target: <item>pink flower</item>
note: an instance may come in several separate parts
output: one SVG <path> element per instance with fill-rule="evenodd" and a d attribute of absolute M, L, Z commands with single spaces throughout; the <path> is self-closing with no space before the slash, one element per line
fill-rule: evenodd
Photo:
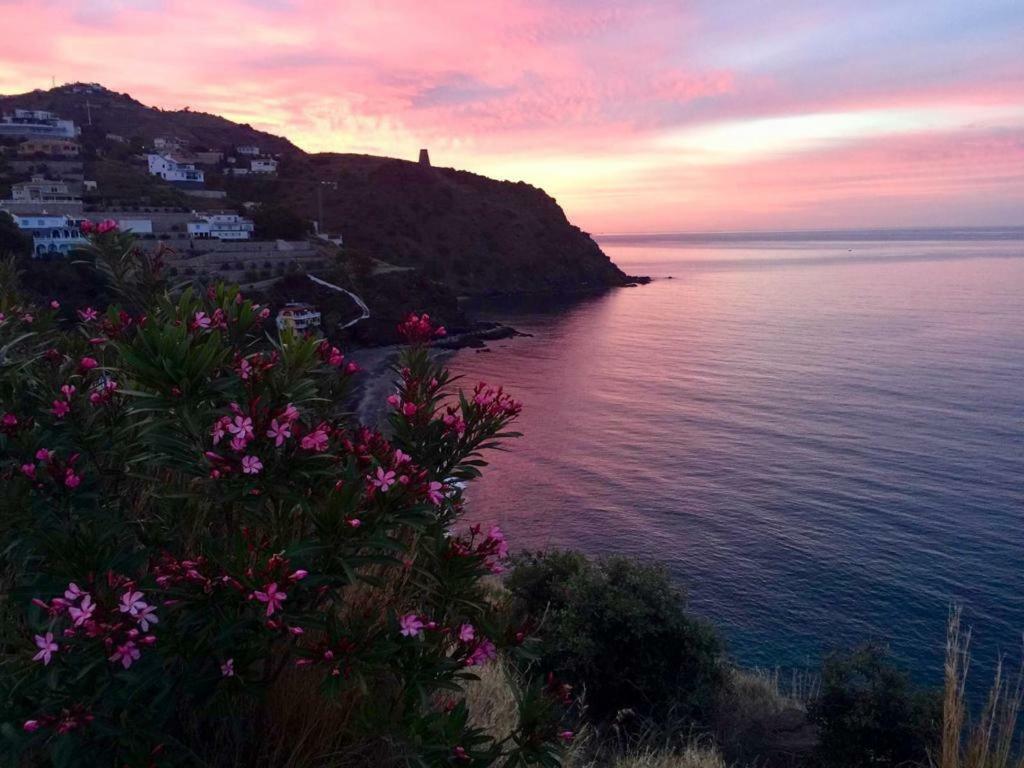
<path fill-rule="evenodd" d="M 353 528 L 359 528 L 361 525 L 361 520 L 357 518 L 352 518 L 347 521 L 348 525 Z"/>
<path fill-rule="evenodd" d="M 29 463 L 21 464 L 20 470 L 24 475 L 31 479 L 35 479 L 36 475 L 36 468 L 34 464 Z"/>
<path fill-rule="evenodd" d="M 299 417 L 299 411 L 293 404 L 289 403 L 285 408 L 280 417 L 283 421 L 290 423 L 296 421 Z"/>
<path fill-rule="evenodd" d="M 193 330 L 197 329 L 208 330 L 211 326 L 212 320 L 204 311 L 197 311 L 194 316 L 191 326 Z"/>
<path fill-rule="evenodd" d="M 47 462 L 53 456 L 53 452 L 44 448 L 42 448 L 37 451 L 35 455 L 36 459 L 42 462 Z"/>
<path fill-rule="evenodd" d="M 467 643 L 473 641 L 475 638 L 475 629 L 473 625 L 466 623 L 461 626 L 458 635 L 460 642 Z"/>
<path fill-rule="evenodd" d="M 124 644 L 117 646 L 116 650 L 108 659 L 113 662 L 120 662 L 125 670 L 130 668 L 134 662 L 140 658 L 141 654 L 135 643 L 131 640 L 127 640 Z"/>
<path fill-rule="evenodd" d="M 144 595 L 140 592 L 129 590 L 122 595 L 119 607 L 120 612 L 127 613 L 136 618 L 140 612 L 149 606 L 143 599 Z"/>
<path fill-rule="evenodd" d="M 242 380 L 248 380 L 252 374 L 252 365 L 248 360 L 242 359 L 239 364 L 238 371 L 239 375 Z"/>
<path fill-rule="evenodd" d="M 247 455 L 241 459 L 243 473 L 252 475 L 259 474 L 263 467 L 262 463 L 258 457 L 253 455 Z"/>
<path fill-rule="evenodd" d="M 419 636 L 422 632 L 425 625 L 421 619 L 415 614 L 408 614 L 400 618 L 400 635 L 407 637 L 412 637 Z"/>
<path fill-rule="evenodd" d="M 80 626 L 90 619 L 95 610 L 96 606 L 92 601 L 91 595 L 86 594 L 81 601 L 80 606 L 72 606 L 67 610 L 76 627 Z"/>
<path fill-rule="evenodd" d="M 271 582 L 265 586 L 264 591 L 255 591 L 253 594 L 257 600 L 267 604 L 266 612 L 266 616 L 271 616 L 276 611 L 281 609 L 283 601 L 287 599 L 286 592 L 280 591 L 276 582 Z"/>
<path fill-rule="evenodd" d="M 71 582 L 68 586 L 64 593 L 64 598 L 69 601 L 76 601 L 82 597 L 87 595 L 87 593 L 81 590 L 77 583 Z"/>
<path fill-rule="evenodd" d="M 155 607 L 150 605 L 144 605 L 144 608 L 139 609 L 136 615 L 136 619 L 142 631 L 147 632 L 152 624 L 160 623 L 155 613 Z"/>
<path fill-rule="evenodd" d="M 237 437 L 248 440 L 253 438 L 254 436 L 252 419 L 246 416 L 240 415 L 236 415 L 233 419 L 226 424 L 226 430 Z"/>
<path fill-rule="evenodd" d="M 416 414 L 417 410 L 417 405 L 413 403 L 405 403 L 402 407 L 401 412 L 408 418 L 410 418 Z"/>
<path fill-rule="evenodd" d="M 74 472 L 70 467 L 65 470 L 64 485 L 69 488 L 73 489 L 79 486 L 81 482 L 81 477 Z"/>
<path fill-rule="evenodd" d="M 266 436 L 274 439 L 276 446 L 280 447 L 286 440 L 292 436 L 289 422 L 280 422 L 276 419 L 272 419 L 266 434 Z"/>
<path fill-rule="evenodd" d="M 23 730 L 29 733 L 33 733 L 39 730 L 40 724 L 38 720 L 29 719 L 25 721 L 23 725 Z"/>
<path fill-rule="evenodd" d="M 427 495 L 432 504 L 436 506 L 441 504 L 444 499 L 444 495 L 443 493 L 444 487 L 442 483 L 435 481 L 431 481 L 427 491 Z"/>
<path fill-rule="evenodd" d="M 574 737 L 574 733 L 570 730 L 565 730 L 558 734 L 559 738 L 566 742 L 571 741 Z"/>
<path fill-rule="evenodd" d="M 60 302 L 56 300 L 51 300 L 50 303 L 50 307 L 55 310 L 61 309 L 60 308 Z"/>
<path fill-rule="evenodd" d="M 112 219 L 105 219 L 97 224 L 96 231 L 99 234 L 104 234 L 108 232 L 116 230 L 118 226 L 116 221 Z"/>
<path fill-rule="evenodd" d="M 372 484 L 378 488 L 383 492 L 387 492 L 390 487 L 395 483 L 396 475 L 395 471 L 389 470 L 385 471 L 383 467 L 377 467 L 376 476 L 371 479 Z"/>
<path fill-rule="evenodd" d="M 300 444 L 303 449 L 308 450 L 312 450 L 316 452 L 322 452 L 326 450 L 328 446 L 328 437 L 326 433 L 322 428 L 318 428 L 313 432 L 303 437 Z"/>
<path fill-rule="evenodd" d="M 488 538 L 492 543 L 496 544 L 496 549 L 498 557 L 503 559 L 508 557 L 509 547 L 504 535 L 499 526 L 493 526 L 488 534 Z"/>
<path fill-rule="evenodd" d="M 466 663 L 467 666 L 481 666 L 485 665 L 496 657 L 497 653 L 494 644 L 490 640 L 485 638 L 479 643 L 470 656 Z"/>
<path fill-rule="evenodd" d="M 230 658 L 221 664 L 220 668 L 222 676 L 226 678 L 233 677 L 235 673 L 234 668 L 233 660 L 234 659 Z"/>
<path fill-rule="evenodd" d="M 294 581 L 300 581 L 304 579 L 308 576 L 308 571 L 304 569 L 298 569 L 291 574 L 289 578 Z"/>
<path fill-rule="evenodd" d="M 223 439 L 226 433 L 226 426 L 231 423 L 230 417 L 224 416 L 217 420 L 211 428 L 211 433 L 213 444 L 216 445 Z"/>
<path fill-rule="evenodd" d="M 259 315 L 260 319 L 265 319 L 269 318 L 270 314 L 270 309 L 265 307 L 260 310 Z"/>
<path fill-rule="evenodd" d="M 52 412 L 56 418 L 63 419 L 70 411 L 70 407 L 67 402 L 60 400 L 54 400 L 53 403 Z"/>
<path fill-rule="evenodd" d="M 98 366 L 98 362 L 94 359 L 86 356 L 81 358 L 79 362 L 79 367 L 84 371 L 92 370 Z"/>
<path fill-rule="evenodd" d="M 75 385 L 65 384 L 61 386 L 60 390 L 65 399 L 69 401 L 76 391 Z"/>
<path fill-rule="evenodd" d="M 411 456 L 405 453 L 400 449 L 396 449 L 394 453 L 394 462 L 396 466 L 398 466 L 411 461 Z"/>
<path fill-rule="evenodd" d="M 88 322 L 96 320 L 98 316 L 97 311 L 91 307 L 85 307 L 87 308 L 77 310 L 77 313 L 83 322 Z"/>
<path fill-rule="evenodd" d="M 45 666 L 49 664 L 52 658 L 52 654 L 58 652 L 58 645 L 54 642 L 54 638 L 52 632 L 48 632 L 44 635 L 36 635 L 34 638 L 38 651 L 33 657 L 32 661 L 37 661 L 42 660 Z"/>
<path fill-rule="evenodd" d="M 5 427 L 11 428 L 17 426 L 18 422 L 16 415 L 9 413 L 4 413 L 4 414 L 0 423 Z"/>

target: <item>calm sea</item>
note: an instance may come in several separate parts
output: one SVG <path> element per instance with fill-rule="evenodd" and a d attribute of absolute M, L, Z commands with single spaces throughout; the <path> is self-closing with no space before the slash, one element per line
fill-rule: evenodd
<path fill-rule="evenodd" d="M 519 548 L 574 547 L 592 554 L 619 553 L 662 561 L 688 590 L 692 608 L 721 626 L 734 658 L 743 664 L 786 668 L 814 665 L 829 647 L 872 639 L 886 642 L 921 681 L 939 680 L 947 612 L 956 600 L 974 629 L 975 686 L 985 687 L 998 652 L 1019 659 L 1024 621 L 1024 230 L 972 232 L 798 235 L 605 239 L 603 249 L 628 272 L 657 278 L 648 286 L 622 289 L 567 307 L 521 307 L 491 313 L 534 336 L 493 343 L 491 352 L 459 351 L 452 368 L 470 379 L 503 384 L 525 403 L 520 438 L 469 491 L 473 517 L 501 522 Z"/>

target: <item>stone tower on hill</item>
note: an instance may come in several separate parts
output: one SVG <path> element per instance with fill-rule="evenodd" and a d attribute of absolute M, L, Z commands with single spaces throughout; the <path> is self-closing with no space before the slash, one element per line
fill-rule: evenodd
<path fill-rule="evenodd" d="M 419 165 L 429 166 L 431 165 L 428 151 L 425 147 L 419 151 Z"/>

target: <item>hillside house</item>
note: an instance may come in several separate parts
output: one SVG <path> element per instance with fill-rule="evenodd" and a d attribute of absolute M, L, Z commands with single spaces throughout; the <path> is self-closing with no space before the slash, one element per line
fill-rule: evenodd
<path fill-rule="evenodd" d="M 321 314 L 313 305 L 302 303 L 289 303 L 278 312 L 276 322 L 279 332 L 289 329 L 294 332 L 300 334 L 317 330 L 321 327 Z"/>
<path fill-rule="evenodd" d="M 236 154 L 244 156 L 257 157 L 261 154 L 259 146 L 253 145 L 242 145 L 234 147 Z"/>
<path fill-rule="evenodd" d="M 80 128 L 76 127 L 73 121 L 61 119 L 51 112 L 40 110 L 15 109 L 13 113 L 5 114 L 0 118 L 0 137 L 30 138 L 41 137 L 75 139 L 80 133 Z"/>
<path fill-rule="evenodd" d="M 77 158 L 80 153 L 80 145 L 73 140 L 41 137 L 26 140 L 18 146 L 18 155 L 23 157 L 42 156 L 68 158 Z"/>
<path fill-rule="evenodd" d="M 195 164 L 183 156 L 171 153 L 162 154 L 156 153 L 147 154 L 148 165 L 150 174 L 155 175 L 171 183 L 199 185 L 204 184 L 204 171 L 196 169 Z"/>
<path fill-rule="evenodd" d="M 12 191 L 11 200 L 17 202 L 37 201 L 42 202 L 72 202 L 80 199 L 68 182 L 47 179 L 40 175 L 33 175 L 30 181 L 12 184 Z"/>
<path fill-rule="evenodd" d="M 154 148 L 159 152 L 182 152 L 186 147 L 186 141 L 173 137 L 165 137 L 155 137 L 153 144 Z"/>
<path fill-rule="evenodd" d="M 235 214 L 221 213 L 223 214 L 209 214 L 200 216 L 198 221 L 188 222 L 187 229 L 189 236 L 196 239 L 241 240 L 251 239 L 254 228 L 253 221 Z"/>
<path fill-rule="evenodd" d="M 278 164 L 277 160 L 270 158 L 261 158 L 257 159 L 253 159 L 250 164 L 251 172 L 257 174 L 272 174 L 277 172 Z"/>
<path fill-rule="evenodd" d="M 89 241 L 80 233 L 81 219 L 65 215 L 57 215 L 39 212 L 30 214 L 15 214 L 13 218 L 18 227 L 33 238 L 33 258 L 50 258 L 67 256 L 72 250 L 86 245 Z"/>

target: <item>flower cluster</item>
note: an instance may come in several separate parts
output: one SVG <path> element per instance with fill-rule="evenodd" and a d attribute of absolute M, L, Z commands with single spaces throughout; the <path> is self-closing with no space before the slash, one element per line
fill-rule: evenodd
<path fill-rule="evenodd" d="M 102 235 L 107 233 L 117 231 L 118 225 L 116 221 L 112 219 L 106 219 L 97 223 L 87 220 L 81 222 L 79 228 L 83 234 L 93 234 Z"/>
<path fill-rule="evenodd" d="M 446 336 L 446 329 L 442 326 L 438 326 L 433 324 L 428 314 L 419 315 L 412 313 L 396 327 L 400 337 L 408 344 L 417 345 L 426 344 L 435 339 Z"/>
<path fill-rule="evenodd" d="M 64 624 L 60 636 L 65 642 L 79 639 L 102 642 L 108 661 L 128 669 L 141 658 L 143 648 L 153 645 L 157 638 L 149 630 L 159 622 L 155 607 L 146 601 L 144 593 L 137 589 L 134 581 L 115 574 L 108 574 L 105 585 L 95 585 L 87 591 L 74 582 L 69 583 L 63 595 L 46 602 L 37 598 L 31 602 L 47 612 L 55 629 Z M 51 630 L 35 636 L 36 652 L 32 659 L 47 666 L 61 649 Z"/>
<path fill-rule="evenodd" d="M 82 476 L 76 467 L 81 455 L 77 453 L 70 454 L 66 459 L 61 459 L 55 451 L 45 448 L 39 448 L 34 455 L 34 460 L 23 461 L 19 467 L 20 473 L 41 488 L 46 477 L 57 486 L 73 490 L 81 484 Z"/>
<path fill-rule="evenodd" d="M 479 558 L 491 573 L 498 574 L 504 572 L 509 555 L 509 547 L 505 537 L 499 526 L 492 526 L 485 536 L 482 532 L 482 525 L 474 524 L 469 529 L 467 536 L 452 537 L 449 542 L 449 551 L 451 556 Z"/>
<path fill-rule="evenodd" d="M 504 392 L 502 387 L 494 388 L 481 381 L 474 388 L 471 402 L 482 416 L 493 419 L 511 419 L 519 415 L 523 405 Z"/>

